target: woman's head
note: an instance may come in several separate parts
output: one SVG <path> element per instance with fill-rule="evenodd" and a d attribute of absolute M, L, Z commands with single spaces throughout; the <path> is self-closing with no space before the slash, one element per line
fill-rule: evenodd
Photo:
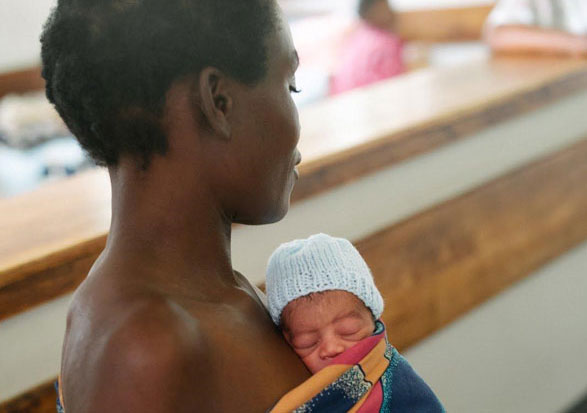
<path fill-rule="evenodd" d="M 45 27 L 41 40 L 42 44 L 43 75 L 47 82 L 47 95 L 76 137 L 98 164 L 115 165 L 122 154 L 137 155 L 148 161 L 152 155 L 165 153 L 168 144 L 162 123 L 166 93 L 173 82 L 182 77 L 199 73 L 205 67 L 212 66 L 245 84 L 252 85 L 263 79 L 267 71 L 267 55 L 266 38 L 276 29 L 277 17 L 274 1 L 268 0 L 59 0 Z"/>
<path fill-rule="evenodd" d="M 219 203 L 218 207 L 236 222 L 263 223 L 279 220 L 286 213 L 295 178 L 294 169 L 300 157 L 296 149 L 299 133 L 297 111 L 290 95 L 295 89 L 294 75 L 298 62 L 289 31 L 274 0 L 60 0 L 47 22 L 41 39 L 42 45 L 43 75 L 47 82 L 47 95 L 83 146 L 98 164 L 116 167 L 124 156 L 139 161 L 145 169 L 157 154 L 177 161 L 172 153 L 182 153 L 181 167 L 174 170 L 175 182 L 184 186 L 190 178 L 206 176 L 206 185 Z M 180 111 L 196 121 L 194 128 L 178 121 Z M 178 89 L 187 99 L 176 99 Z M 190 103 L 180 107 L 178 101 Z"/>

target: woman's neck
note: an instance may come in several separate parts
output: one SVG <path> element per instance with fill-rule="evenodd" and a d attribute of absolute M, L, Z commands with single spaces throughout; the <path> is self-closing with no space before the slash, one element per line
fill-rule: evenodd
<path fill-rule="evenodd" d="M 201 290 L 209 286 L 212 290 L 220 286 L 231 286 L 236 284 L 231 263 L 231 222 L 218 205 L 214 205 L 214 198 L 203 181 L 174 171 L 164 158 L 155 158 L 146 171 L 138 169 L 135 163 L 122 160 L 118 166 L 110 169 L 112 188 L 112 221 L 106 249 L 107 253 L 130 260 L 134 259 L 170 281 L 174 277 L 178 277 L 183 285 L 197 286 Z M 177 175 L 185 178 L 178 182 Z"/>

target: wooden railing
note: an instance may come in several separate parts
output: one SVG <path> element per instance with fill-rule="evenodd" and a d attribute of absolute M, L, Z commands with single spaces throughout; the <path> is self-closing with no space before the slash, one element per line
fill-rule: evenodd
<path fill-rule="evenodd" d="M 39 66 L 7 73 L 0 74 L 0 98 L 10 93 L 15 94 L 23 93 L 33 91 L 42 90 L 44 87 L 44 81 L 41 76 L 41 70 Z"/>

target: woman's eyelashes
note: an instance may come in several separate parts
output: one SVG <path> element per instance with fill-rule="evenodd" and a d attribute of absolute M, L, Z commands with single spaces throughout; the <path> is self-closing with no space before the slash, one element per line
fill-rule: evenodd
<path fill-rule="evenodd" d="M 289 87 L 289 91 L 292 93 L 301 93 L 301 89 L 297 89 L 296 86 L 294 86 L 290 85 Z"/>

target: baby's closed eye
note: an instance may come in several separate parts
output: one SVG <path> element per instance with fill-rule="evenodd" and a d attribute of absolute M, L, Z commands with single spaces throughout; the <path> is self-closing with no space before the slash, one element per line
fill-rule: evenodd
<path fill-rule="evenodd" d="M 365 326 L 357 320 L 351 319 L 347 319 L 339 323 L 336 327 L 336 333 L 340 336 L 346 337 L 349 336 L 353 336 L 363 332 Z"/>
<path fill-rule="evenodd" d="M 293 340 L 292 345 L 296 350 L 307 350 L 312 348 L 316 346 L 318 342 L 318 339 L 314 337 L 300 337 L 302 338 L 297 338 Z"/>
<path fill-rule="evenodd" d="M 351 341 L 357 341 L 362 339 L 363 337 L 364 339 L 364 335 L 361 330 L 357 330 L 357 331 L 345 333 L 340 335 L 343 339 Z"/>

